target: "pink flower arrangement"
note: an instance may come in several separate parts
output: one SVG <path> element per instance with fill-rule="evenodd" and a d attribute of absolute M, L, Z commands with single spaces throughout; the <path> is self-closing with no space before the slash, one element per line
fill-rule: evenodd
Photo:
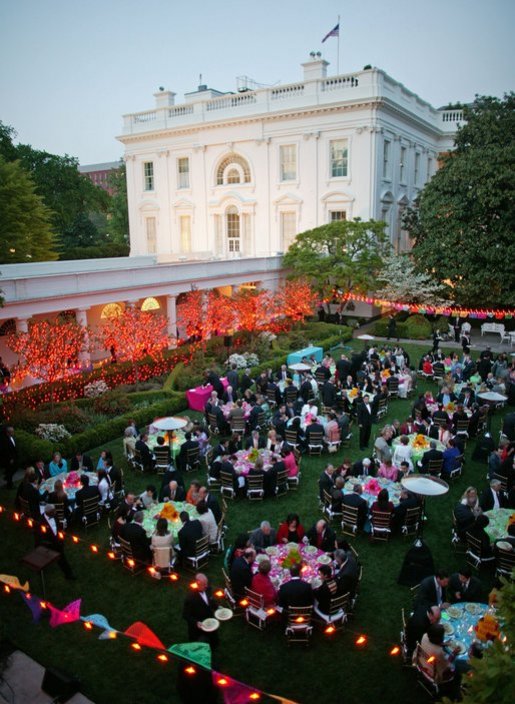
<path fill-rule="evenodd" d="M 79 474 L 75 471 L 71 471 L 66 478 L 65 483 L 68 486 L 78 486 L 80 482 L 80 478 Z"/>
<path fill-rule="evenodd" d="M 381 489 L 381 487 L 379 483 L 376 479 L 370 479 L 363 487 L 364 491 L 370 494 L 377 496 Z"/>

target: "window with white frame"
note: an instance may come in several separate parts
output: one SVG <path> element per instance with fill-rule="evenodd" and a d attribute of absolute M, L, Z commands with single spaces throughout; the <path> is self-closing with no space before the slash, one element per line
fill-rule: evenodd
<path fill-rule="evenodd" d="M 154 191 L 154 167 L 153 162 L 144 162 L 143 167 L 144 165 L 144 191 Z"/>
<path fill-rule="evenodd" d="M 297 233 L 297 215 L 295 211 L 282 211 L 280 215 L 281 239 L 283 251 L 287 251 L 291 244 L 292 244 Z"/>
<path fill-rule="evenodd" d="M 229 206 L 226 211 L 226 229 L 229 253 L 233 253 L 240 252 L 240 216 L 236 207 L 234 206 Z"/>
<path fill-rule="evenodd" d="M 226 182 L 229 184 L 237 184 L 241 182 L 241 176 L 239 170 L 236 168 L 232 168 L 227 171 L 226 178 Z"/>
<path fill-rule="evenodd" d="M 280 145 L 280 181 L 289 181 L 296 180 L 297 176 L 297 154 L 296 145 Z"/>
<path fill-rule="evenodd" d="M 216 172 L 216 185 L 224 185 L 228 183 L 228 175 L 234 170 L 239 173 L 239 180 L 235 183 L 250 183 L 251 177 L 250 167 L 245 159 L 239 155 L 233 153 L 224 158 L 219 165 Z"/>
<path fill-rule="evenodd" d="M 330 210 L 329 213 L 330 218 L 330 222 L 332 222 L 346 220 L 346 211 L 344 210 Z"/>
<path fill-rule="evenodd" d="M 389 234 L 389 223 L 390 211 L 390 207 L 386 205 L 383 205 L 381 209 L 381 221 L 385 222 L 386 224 L 385 230 L 386 234 Z"/>
<path fill-rule="evenodd" d="M 406 164 L 407 157 L 407 149 L 405 146 L 401 146 L 400 149 L 399 177 L 400 183 L 406 183 L 407 163 Z"/>
<path fill-rule="evenodd" d="M 189 253 L 191 250 L 191 215 L 180 215 L 180 231 L 181 251 L 184 253 Z"/>
<path fill-rule="evenodd" d="M 347 140 L 332 140 L 330 143 L 330 178 L 336 178 L 347 177 L 348 173 L 348 144 Z"/>
<path fill-rule="evenodd" d="M 156 240 L 156 217 L 146 217 L 146 228 L 147 250 L 148 254 L 155 254 L 156 252 L 157 241 Z"/>
<path fill-rule="evenodd" d="M 181 189 L 190 188 L 190 178 L 189 157 L 182 157 L 177 159 L 178 179 L 178 188 Z"/>
<path fill-rule="evenodd" d="M 414 166 L 414 184 L 417 185 L 419 184 L 420 174 L 420 153 L 416 151 L 415 155 Z"/>
<path fill-rule="evenodd" d="M 388 179 L 390 176 L 390 158 L 391 142 L 385 139 L 383 143 L 383 164 L 382 175 L 383 179 Z"/>
<path fill-rule="evenodd" d="M 429 181 L 432 175 L 432 161 L 433 161 L 431 157 L 428 157 L 427 162 L 427 166 L 426 181 Z"/>

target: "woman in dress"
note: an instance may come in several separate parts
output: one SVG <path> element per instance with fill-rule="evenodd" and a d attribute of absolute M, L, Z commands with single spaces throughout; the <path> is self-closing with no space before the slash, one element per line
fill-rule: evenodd
<path fill-rule="evenodd" d="M 59 474 L 68 471 L 67 466 L 67 461 L 63 458 L 59 452 L 54 452 L 52 459 L 49 464 L 49 473 L 51 477 L 57 476 Z"/>
<path fill-rule="evenodd" d="M 377 500 L 373 503 L 370 511 L 373 519 L 374 513 L 381 512 L 388 512 L 392 514 L 394 510 L 394 505 L 389 499 L 389 494 L 387 489 L 382 489 L 377 496 Z"/>
<path fill-rule="evenodd" d="M 279 453 L 281 449 L 282 445 L 282 440 L 277 434 L 275 429 L 271 429 L 268 433 L 267 437 L 266 448 L 267 449 L 272 452 Z"/>
<path fill-rule="evenodd" d="M 203 536 L 208 538 L 210 545 L 214 545 L 217 541 L 218 527 L 211 509 L 209 509 L 205 500 L 201 500 L 197 504 L 196 508 L 198 513 L 198 519 L 202 525 Z"/>
<path fill-rule="evenodd" d="M 380 466 L 378 472 L 378 476 L 385 478 L 394 482 L 398 481 L 397 480 L 399 471 L 396 466 L 393 465 L 391 460 L 385 460 Z"/>
<path fill-rule="evenodd" d="M 400 436 L 400 442 L 395 448 L 392 460 L 393 464 L 398 468 L 403 461 L 408 462 L 409 467 L 411 472 L 413 469 L 412 454 L 412 449 L 409 445 L 409 439 L 406 435 Z"/>
<path fill-rule="evenodd" d="M 63 504 L 63 514 L 65 519 L 68 520 L 72 513 L 70 505 L 70 501 L 64 489 L 62 481 L 59 479 L 55 481 L 53 491 L 49 493 L 46 502 L 52 504 Z"/>
<path fill-rule="evenodd" d="M 155 531 L 151 538 L 151 548 L 153 552 L 153 562 L 155 567 L 159 570 L 168 570 L 172 562 L 173 554 L 173 537 L 168 528 L 168 521 L 164 518 L 158 518 Z"/>
<path fill-rule="evenodd" d="M 111 484 L 107 472 L 103 469 L 97 470 L 98 482 L 98 488 L 101 498 L 99 502 L 100 506 L 108 506 L 112 498 Z"/>
<path fill-rule="evenodd" d="M 297 461 L 292 447 L 285 443 L 284 443 L 281 450 L 281 456 L 285 466 L 288 472 L 288 477 L 296 477 L 299 472 Z"/>
<path fill-rule="evenodd" d="M 300 543 L 304 536 L 304 529 L 300 522 L 299 515 L 291 513 L 287 516 L 285 521 L 279 525 L 279 528 L 277 532 L 276 541 L 279 544 L 283 543 L 284 544 L 291 542 Z"/>
<path fill-rule="evenodd" d="M 105 460 L 108 459 L 113 460 L 111 452 L 107 450 L 103 450 L 100 454 L 97 464 L 96 470 L 97 468 L 97 470 L 106 468 L 105 467 Z"/>

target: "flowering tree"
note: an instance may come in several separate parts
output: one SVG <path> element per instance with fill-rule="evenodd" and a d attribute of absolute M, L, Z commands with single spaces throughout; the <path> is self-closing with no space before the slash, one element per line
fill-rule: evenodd
<path fill-rule="evenodd" d="M 273 292 L 262 290 L 250 290 L 246 289 L 238 291 L 231 300 L 235 311 L 236 325 L 237 329 L 247 331 L 251 333 L 258 332 L 271 329 L 275 320 L 277 313 L 277 309 Z"/>
<path fill-rule="evenodd" d="M 177 316 L 179 326 L 185 329 L 187 337 L 198 337 L 204 341 L 214 334 L 223 335 L 232 330 L 235 324 L 235 314 L 232 300 L 214 290 L 204 291 L 195 290 L 187 293 L 182 302 L 178 305 Z"/>
<path fill-rule="evenodd" d="M 70 372 L 70 368 L 78 362 L 78 357 L 86 342 L 86 329 L 82 327 L 73 319 L 59 319 L 52 322 L 47 320 L 31 321 L 27 332 L 19 332 L 9 335 L 7 339 L 7 346 L 18 355 L 18 362 L 13 371 L 13 378 L 22 379 L 29 375 L 35 378 L 51 384 L 64 377 Z M 53 410 L 54 390 L 50 385 L 50 402 Z"/>
<path fill-rule="evenodd" d="M 375 297 L 393 302 L 416 303 L 432 306 L 450 305 L 449 301 L 445 299 L 444 288 L 440 282 L 428 274 L 417 272 L 411 256 L 407 254 L 399 254 L 391 253 L 384 259 L 384 267 L 378 278 L 378 283 L 383 287 L 375 292 Z"/>
<path fill-rule="evenodd" d="M 167 331 L 167 320 L 163 315 L 141 310 L 135 307 L 127 307 L 121 315 L 108 318 L 96 334 L 96 340 L 102 348 L 115 353 L 117 359 L 125 359 L 132 363 L 136 385 L 139 379 L 137 361 L 148 355 L 154 360 L 158 360 L 171 341 Z"/>
<path fill-rule="evenodd" d="M 286 281 L 275 297 L 276 316 L 282 316 L 281 323 L 278 328 L 285 330 L 295 323 L 301 321 L 306 317 L 312 315 L 317 297 L 310 285 L 305 280 L 300 279 Z"/>

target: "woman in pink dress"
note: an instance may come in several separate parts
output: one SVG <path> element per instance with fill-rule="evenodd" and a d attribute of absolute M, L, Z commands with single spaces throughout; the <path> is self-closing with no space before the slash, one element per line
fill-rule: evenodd
<path fill-rule="evenodd" d="M 299 470 L 293 449 L 287 445 L 283 445 L 281 452 L 281 456 L 284 463 L 285 467 L 288 471 L 288 477 L 293 477 L 298 476 Z"/>
<path fill-rule="evenodd" d="M 392 481 L 397 481 L 398 473 L 398 469 L 393 465 L 391 460 L 386 460 L 388 461 L 382 462 L 378 471 L 378 476 L 383 477 Z"/>

